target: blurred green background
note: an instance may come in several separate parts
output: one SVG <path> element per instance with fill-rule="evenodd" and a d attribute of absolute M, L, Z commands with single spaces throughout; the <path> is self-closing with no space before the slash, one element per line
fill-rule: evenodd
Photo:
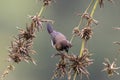
<path fill-rule="evenodd" d="M 94 28 L 94 33 L 92 39 L 90 39 L 87 46 L 90 52 L 93 53 L 94 64 L 91 65 L 88 69 L 90 73 L 90 80 L 120 80 L 120 76 L 118 76 L 114 75 L 113 77 L 109 78 L 106 74 L 105 72 L 100 72 L 103 68 L 102 62 L 103 62 L 105 57 L 110 58 L 111 62 L 117 56 L 118 60 L 117 61 L 117 65 L 120 66 L 120 55 L 117 55 L 117 53 L 120 53 L 118 50 L 120 46 L 113 44 L 114 41 L 120 41 L 120 31 L 112 29 L 114 28 L 112 27 L 120 27 L 120 0 L 114 0 L 115 4 L 111 4 L 111 3 L 105 0 L 105 3 L 104 8 L 99 8 L 99 6 L 98 5 L 96 12 L 95 10 L 94 18 L 99 21 L 99 25 L 95 26 L 93 26 Z M 36 0 L 0 0 L 0 75 L 1 75 L 3 71 L 9 63 L 7 62 L 8 54 L 8 48 L 12 40 L 14 35 L 18 34 L 18 30 L 15 28 L 18 27 L 25 28 L 26 23 L 30 23 L 30 18 L 29 20 L 28 15 L 34 15 L 38 13 L 40 9 L 41 5 L 41 2 L 36 2 Z M 6 80 L 50 80 L 51 77 L 55 68 L 55 64 L 58 62 L 58 58 L 51 58 L 52 55 L 56 53 L 56 50 L 51 47 L 50 38 L 46 30 L 45 25 L 44 27 L 44 31 L 41 31 L 37 33 L 37 37 L 34 41 L 34 48 L 37 52 L 37 54 L 32 56 L 36 61 L 38 65 L 36 66 L 33 64 L 29 64 L 25 62 L 21 62 L 21 63 L 15 65 L 16 69 L 8 75 L 7 74 Z M 42 16 L 46 18 L 51 19 L 55 21 L 54 25 L 53 25 L 55 29 L 61 32 L 66 35 L 69 40 L 70 40 L 72 34 L 71 33 L 73 28 L 78 25 L 81 16 L 77 16 L 78 12 L 83 13 L 86 8 L 91 0 L 56 0 L 56 3 L 52 3 L 43 13 Z M 81 44 L 81 40 L 79 38 L 75 38 L 73 41 L 73 46 L 70 51 L 70 53 L 72 53 L 79 54 L 79 49 Z M 87 80 L 86 78 L 83 80 Z M 65 80 L 67 79 L 62 79 Z"/>

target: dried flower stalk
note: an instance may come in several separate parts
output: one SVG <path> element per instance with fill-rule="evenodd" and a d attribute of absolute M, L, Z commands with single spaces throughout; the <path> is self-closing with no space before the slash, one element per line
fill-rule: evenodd
<path fill-rule="evenodd" d="M 68 80 L 72 79 L 71 78 L 72 75 L 73 77 L 73 73 L 77 72 L 77 75 L 81 75 L 80 76 L 82 79 L 82 75 L 86 75 L 88 79 L 89 74 L 88 70 L 86 68 L 92 64 L 93 64 L 93 59 L 90 59 L 91 55 L 88 51 L 89 50 L 84 50 L 83 55 L 81 57 L 73 54 L 59 53 L 55 55 L 60 56 L 60 60 L 56 66 L 56 68 L 54 72 L 54 74 L 52 78 L 52 79 L 57 78 L 61 78 L 65 76 L 66 75 L 68 75 Z"/>
<path fill-rule="evenodd" d="M 44 7 L 42 7 L 38 15 L 32 16 L 30 16 L 31 20 L 32 20 L 29 26 L 28 24 L 26 27 L 26 29 L 24 29 L 18 28 L 19 32 L 20 33 L 16 36 L 15 36 L 13 41 L 11 41 L 11 44 L 8 50 L 9 52 L 9 61 L 13 61 L 13 63 L 20 63 L 21 61 L 25 61 L 29 63 L 30 62 L 34 63 L 35 65 L 36 63 L 31 56 L 31 54 L 35 54 L 37 52 L 33 50 L 33 41 L 36 36 L 37 35 L 35 35 L 37 31 L 41 30 L 43 28 L 42 24 L 44 23 L 42 22 L 52 22 L 54 21 L 40 18 L 41 15 L 43 11 Z M 9 72 L 9 71 L 13 70 L 13 65 L 9 65 L 4 71 L 1 77 L 2 80 Z M 44 6 L 48 5 L 49 4 L 51 0 L 44 0 L 43 3 L 44 1 Z"/>

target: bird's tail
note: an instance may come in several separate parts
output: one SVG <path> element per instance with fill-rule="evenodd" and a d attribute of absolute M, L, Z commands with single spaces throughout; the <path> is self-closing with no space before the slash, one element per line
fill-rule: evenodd
<path fill-rule="evenodd" d="M 49 34 L 53 32 L 53 28 L 48 22 L 47 26 L 47 30 Z"/>

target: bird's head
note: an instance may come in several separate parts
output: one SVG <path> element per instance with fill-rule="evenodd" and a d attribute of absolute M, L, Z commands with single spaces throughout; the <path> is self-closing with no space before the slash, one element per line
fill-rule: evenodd
<path fill-rule="evenodd" d="M 72 47 L 72 45 L 69 41 L 65 40 L 62 40 L 62 41 L 55 44 L 55 46 L 56 50 L 61 51 L 66 50 L 64 51 L 68 52 L 68 49 Z"/>

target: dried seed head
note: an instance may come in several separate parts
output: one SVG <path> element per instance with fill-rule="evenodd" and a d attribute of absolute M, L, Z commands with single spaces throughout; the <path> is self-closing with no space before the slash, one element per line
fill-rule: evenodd
<path fill-rule="evenodd" d="M 9 49 L 9 54 L 10 52 L 9 56 L 11 59 L 12 60 L 17 63 L 21 62 L 22 61 L 31 62 L 35 64 L 36 64 L 34 60 L 31 58 L 30 54 L 34 53 L 36 52 L 32 49 L 33 41 L 34 37 L 35 39 L 35 35 L 36 31 L 40 31 L 38 30 L 42 29 L 42 22 L 52 22 L 52 20 L 42 19 L 38 18 L 40 17 L 36 15 L 37 16 L 32 16 L 31 18 L 31 16 L 29 17 L 33 20 L 32 21 L 30 26 L 27 25 L 25 30 L 23 29 L 21 29 L 19 28 L 20 33 L 17 35 L 18 36 L 14 38 L 15 40 L 11 42 L 11 45 Z"/>
<path fill-rule="evenodd" d="M 84 14 L 80 17 L 87 19 L 87 20 L 91 18 L 91 17 L 89 13 L 82 13 Z"/>
<path fill-rule="evenodd" d="M 33 28 L 26 27 L 26 30 L 22 29 L 19 29 L 20 31 L 21 32 L 17 35 L 21 38 L 23 38 L 27 40 L 31 39 L 31 41 L 34 37 L 35 39 L 35 30 L 31 29 Z"/>
<path fill-rule="evenodd" d="M 49 6 L 47 5 L 51 4 L 52 0 L 43 0 L 44 6 Z"/>
<path fill-rule="evenodd" d="M 120 27 L 115 27 L 112 29 L 119 30 L 120 30 Z"/>
<path fill-rule="evenodd" d="M 85 18 L 88 22 L 88 26 L 89 26 L 93 23 L 97 25 L 98 23 L 98 21 L 94 19 L 90 16 L 91 15 L 87 13 L 83 13 L 82 18 Z"/>
<path fill-rule="evenodd" d="M 59 55 L 60 56 L 60 60 L 59 61 L 56 65 L 56 70 L 55 68 L 54 74 L 52 78 L 52 79 L 57 78 L 61 78 L 65 76 L 67 72 L 66 68 L 67 70 L 67 62 L 64 55 L 63 54 L 63 53 L 58 54 L 60 53 L 57 54 L 54 56 Z"/>
<path fill-rule="evenodd" d="M 119 45 L 120 45 L 120 42 L 118 41 L 116 41 L 112 43 Z"/>
<path fill-rule="evenodd" d="M 102 7 L 104 7 L 104 0 L 99 0 L 100 9 Z M 114 1 L 112 0 L 108 0 L 109 2 L 114 3 Z"/>
<path fill-rule="evenodd" d="M 56 67 L 56 69 L 54 73 L 54 77 L 52 78 L 58 78 L 62 76 L 63 77 L 66 75 L 68 75 L 68 80 L 70 80 L 72 75 L 73 75 L 74 72 L 78 72 L 76 73 L 82 77 L 82 74 L 86 75 L 88 78 L 89 74 L 89 73 L 87 69 L 85 68 L 87 67 L 93 63 L 93 61 L 94 60 L 90 59 L 91 53 L 90 55 L 88 51 L 86 48 L 83 52 L 83 55 L 80 57 L 76 55 L 72 54 L 60 53 L 55 55 L 60 56 L 60 60 Z M 59 77 L 58 75 L 59 73 Z"/>
<path fill-rule="evenodd" d="M 21 59 L 20 55 L 16 54 L 10 54 L 9 56 L 14 62 L 18 63 L 22 60 Z"/>
<path fill-rule="evenodd" d="M 87 26 L 89 27 L 86 27 L 81 30 L 81 35 L 80 33 L 81 38 L 86 40 L 86 41 L 90 39 L 91 38 L 93 33 L 91 27 Z"/>
<path fill-rule="evenodd" d="M 0 80 L 4 80 L 4 78 L 8 73 L 9 75 L 9 72 L 14 70 L 16 68 L 12 65 L 11 65 L 7 66 L 7 67 L 3 73 L 0 78 L 2 79 Z"/>
<path fill-rule="evenodd" d="M 104 67 L 105 66 L 103 70 L 101 71 L 106 71 L 109 77 L 110 76 L 112 76 L 115 72 L 118 76 L 119 74 L 116 70 L 120 69 L 120 67 L 117 67 L 115 63 L 115 62 L 114 60 L 111 64 L 108 58 L 105 58 L 105 62 L 103 62 Z"/>
<path fill-rule="evenodd" d="M 80 31 L 78 27 L 75 27 L 73 30 L 73 34 L 76 36 L 80 36 Z"/>
<path fill-rule="evenodd" d="M 104 2 L 103 1 L 105 0 L 99 0 L 100 9 L 103 5 L 104 7 Z"/>
<path fill-rule="evenodd" d="M 40 19 L 38 15 L 34 15 L 36 16 L 30 16 L 31 20 L 32 18 L 31 26 L 36 27 L 34 28 L 32 29 L 35 29 L 36 28 L 38 31 L 43 28 L 41 19 Z"/>
<path fill-rule="evenodd" d="M 85 51 L 81 57 L 77 56 L 74 55 L 74 59 L 72 56 L 71 63 L 72 61 L 71 67 L 75 73 L 76 71 L 78 75 L 79 74 L 82 78 L 82 74 L 86 75 L 88 78 L 89 74 L 89 73 L 86 68 L 87 67 L 93 63 L 93 60 L 91 59 L 90 58 L 91 55 L 87 52 Z"/>
<path fill-rule="evenodd" d="M 43 22 L 51 22 L 53 25 L 54 21 L 52 20 L 41 18 L 37 15 L 33 16 L 29 16 L 32 20 L 31 26 L 32 26 L 34 30 L 36 28 L 38 31 L 41 29 L 43 29 Z M 35 28 L 34 28 L 34 27 L 35 27 Z"/>
<path fill-rule="evenodd" d="M 33 49 L 32 51 L 33 39 L 35 36 L 34 37 L 35 32 L 32 26 L 28 27 L 27 26 L 26 30 L 20 29 L 19 28 L 20 32 L 17 37 L 14 38 L 14 41 L 11 42 L 11 45 L 9 49 L 9 54 L 10 52 L 9 56 L 11 59 L 12 60 L 17 63 L 18 63 L 24 60 L 24 61 L 29 62 L 29 61 L 33 62 L 31 56 L 30 58 L 30 54 L 35 52 Z"/>

